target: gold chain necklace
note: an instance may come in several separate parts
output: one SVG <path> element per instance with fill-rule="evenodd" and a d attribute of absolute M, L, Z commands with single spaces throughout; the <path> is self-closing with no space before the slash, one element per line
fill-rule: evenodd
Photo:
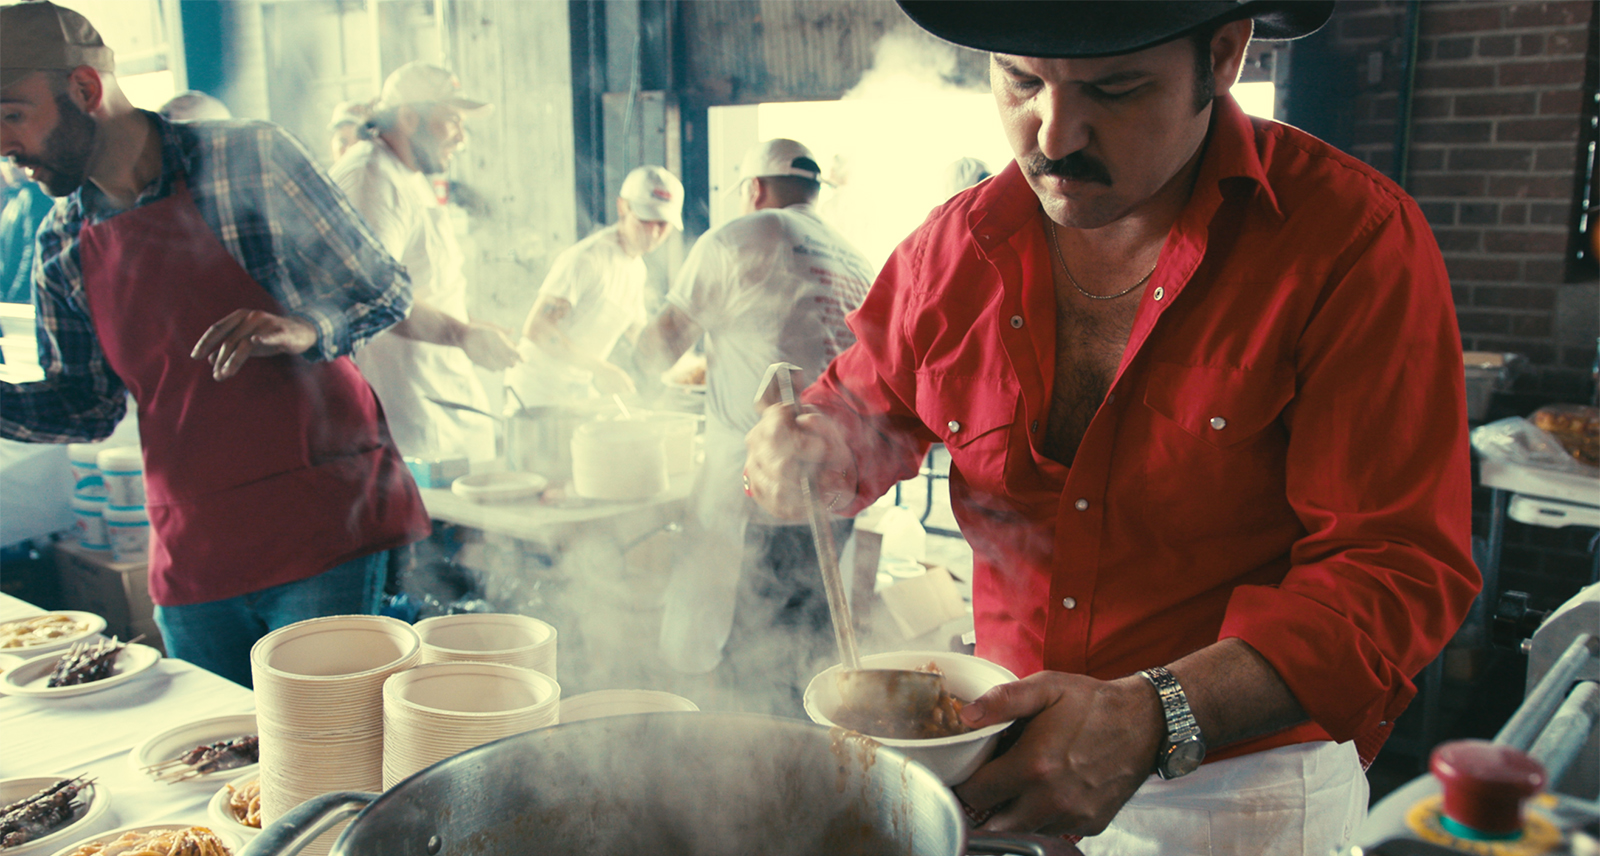
<path fill-rule="evenodd" d="M 1074 278 L 1062 255 L 1053 223 L 1046 218 L 1045 227 L 1057 260 L 1061 265 L 1068 278 L 1071 285 L 1082 295 L 1093 300 L 1111 300 L 1127 295 L 1145 284 L 1152 276 L 1156 268 L 1155 266 L 1133 285 L 1119 292 L 1109 295 L 1099 295 L 1086 291 Z"/>

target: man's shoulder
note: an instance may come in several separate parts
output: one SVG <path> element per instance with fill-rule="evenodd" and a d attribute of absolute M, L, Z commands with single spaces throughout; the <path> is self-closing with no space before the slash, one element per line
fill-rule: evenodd
<path fill-rule="evenodd" d="M 1395 182 L 1367 163 L 1302 130 L 1283 123 L 1267 120 L 1254 121 L 1256 143 L 1267 178 L 1286 217 L 1302 212 L 1322 217 L 1337 213 L 1362 211 L 1387 215 L 1410 198 Z"/>

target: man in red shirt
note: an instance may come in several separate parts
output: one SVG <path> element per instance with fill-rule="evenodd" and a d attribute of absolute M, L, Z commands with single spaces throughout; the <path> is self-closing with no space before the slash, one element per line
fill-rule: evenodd
<path fill-rule="evenodd" d="M 1327 20 L 1332 3 L 969 3 L 900 1 L 912 18 L 940 37 L 992 52 L 992 90 L 1017 159 L 1000 174 L 941 205 L 893 254 L 851 324 L 858 340 L 803 397 L 811 413 L 771 408 L 748 437 L 747 489 L 774 514 L 801 516 L 800 477 L 814 474 L 823 500 L 850 514 L 914 472 L 930 442 L 950 450 L 953 510 L 975 552 L 974 606 L 979 654 L 1026 676 L 966 707 L 972 725 L 1027 719 L 1019 742 L 955 789 L 988 829 L 1087 834 L 1085 853 L 1327 853 L 1363 817 L 1367 792 L 1362 772 L 1415 692 L 1412 679 L 1450 639 L 1481 585 L 1469 551 L 1469 475 L 1461 348 L 1446 272 L 1432 234 L 1412 199 L 1374 170 L 1294 128 L 1245 116 L 1229 95 L 1250 37 L 1298 38 Z"/>

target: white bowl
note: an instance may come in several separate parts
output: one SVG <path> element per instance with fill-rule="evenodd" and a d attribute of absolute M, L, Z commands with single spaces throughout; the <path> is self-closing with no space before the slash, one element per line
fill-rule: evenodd
<path fill-rule="evenodd" d="M 870 736 L 876 742 L 893 748 L 928 767 L 947 785 L 959 784 L 971 776 L 990 757 L 1002 731 L 1011 724 L 1009 720 L 955 736 L 927 739 L 907 739 Z M 861 661 L 863 668 L 918 669 L 933 661 L 944 672 L 946 690 L 963 701 L 973 701 L 993 687 L 1019 679 L 1003 666 L 970 655 L 939 651 L 899 651 L 866 656 Z M 836 665 L 815 676 L 807 686 L 803 699 L 804 710 L 813 721 L 823 725 L 836 726 L 831 717 L 840 705 L 836 677 L 843 667 Z"/>
<path fill-rule="evenodd" d="M 52 616 L 64 616 L 78 623 L 78 628 L 62 635 L 25 644 L 0 648 L 0 652 L 27 658 L 40 654 L 65 648 L 81 640 L 89 638 L 105 629 L 106 625 L 105 619 L 93 613 L 69 610 L 63 610 L 0 622 L 0 632 L 28 622 L 33 622 Z"/>
<path fill-rule="evenodd" d="M 81 848 L 91 845 L 105 846 L 124 834 L 134 832 L 142 834 L 177 829 L 185 829 L 195 826 L 201 826 L 212 831 L 223 843 L 231 853 L 237 854 L 241 847 L 240 837 L 226 830 L 216 829 L 201 824 L 179 823 L 161 823 L 119 827 L 108 832 L 79 841 L 55 852 L 52 856 L 71 856 Z"/>
<path fill-rule="evenodd" d="M 103 784 L 92 784 L 88 803 L 73 819 L 50 834 L 3 851 L 8 856 L 26 856 L 53 852 L 65 842 L 93 832 L 99 827 L 98 823 L 105 814 L 110 802 L 110 793 Z M 61 780 L 62 776 L 30 776 L 0 780 L 0 805 L 6 805 L 25 798 Z"/>
<path fill-rule="evenodd" d="M 258 773 L 252 772 L 246 775 L 235 778 L 216 792 L 208 803 L 208 816 L 213 830 L 224 830 L 232 833 L 247 842 L 262 830 L 246 825 L 236 818 L 230 806 L 230 788 L 240 788 L 258 779 Z"/>
<path fill-rule="evenodd" d="M 67 651 L 57 651 L 39 655 L 0 675 L 0 692 L 10 695 L 23 695 L 41 698 L 58 698 L 76 696 L 103 691 L 129 682 L 158 663 L 163 656 L 156 649 L 138 644 L 128 644 L 118 655 L 109 676 L 97 681 L 58 687 L 48 687 L 48 680 Z"/>
<path fill-rule="evenodd" d="M 234 739 L 258 733 L 255 714 L 238 714 L 206 718 L 182 724 L 152 736 L 131 751 L 129 756 L 131 765 L 142 774 L 147 767 L 179 757 L 196 747 Z M 188 781 L 211 783 L 220 778 L 232 778 L 249 774 L 253 776 L 258 765 L 252 764 L 197 776 Z"/>
<path fill-rule="evenodd" d="M 686 711 L 698 713 L 699 709 L 690 699 L 661 691 L 620 689 L 609 689 L 580 694 L 561 701 L 559 721 L 563 723 L 610 716 L 644 713 Z"/>
<path fill-rule="evenodd" d="M 552 678 L 556 678 L 557 630 L 546 622 L 527 616 L 497 613 L 470 613 L 430 617 L 414 625 L 422 643 L 422 663 L 427 664 L 446 662 L 493 662 L 520 666 L 542 672 Z"/>

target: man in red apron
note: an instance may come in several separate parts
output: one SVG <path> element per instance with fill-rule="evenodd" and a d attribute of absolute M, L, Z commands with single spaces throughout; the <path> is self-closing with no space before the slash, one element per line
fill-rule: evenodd
<path fill-rule="evenodd" d="M 351 349 L 402 318 L 409 307 L 409 282 L 296 141 L 274 126 L 257 122 L 172 124 L 132 107 L 117 86 L 111 53 L 83 16 L 44 1 L 0 7 L 0 140 L 4 153 L 61 201 L 41 228 L 34 284 L 44 382 L 0 387 L 0 435 L 31 442 L 76 442 L 106 437 L 123 415 L 128 392 L 137 401 L 151 526 L 150 589 L 168 652 L 249 685 L 249 648 L 267 630 L 317 615 L 376 611 L 389 550 L 425 536 L 429 526 L 419 496 L 391 440 L 378 401 L 347 356 Z"/>

